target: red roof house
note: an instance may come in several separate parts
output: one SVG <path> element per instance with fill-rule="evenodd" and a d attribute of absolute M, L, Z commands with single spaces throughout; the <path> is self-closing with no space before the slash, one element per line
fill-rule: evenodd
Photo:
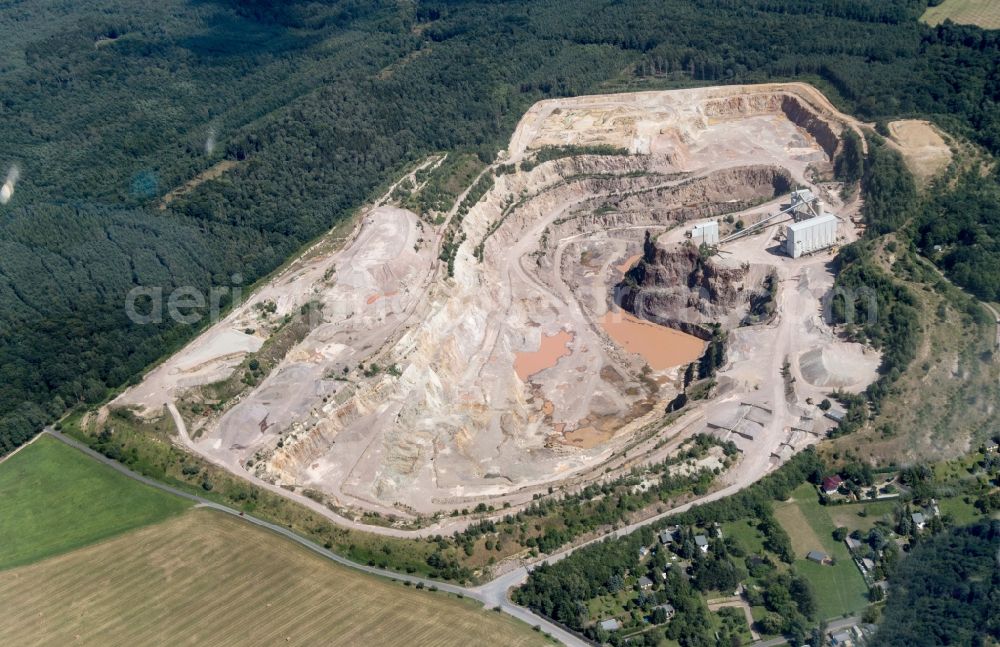
<path fill-rule="evenodd" d="M 825 494 L 834 494 L 845 480 L 838 475 L 833 475 L 823 479 L 822 485 L 822 489 Z"/>

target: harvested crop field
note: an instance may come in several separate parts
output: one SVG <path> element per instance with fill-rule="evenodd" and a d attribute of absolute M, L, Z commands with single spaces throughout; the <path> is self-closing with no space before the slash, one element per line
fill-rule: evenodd
<path fill-rule="evenodd" d="M 946 0 L 938 6 L 928 8 L 921 17 L 921 21 L 934 26 L 948 19 L 958 24 L 976 25 L 985 29 L 1000 29 L 1000 0 Z"/>
<path fill-rule="evenodd" d="M 546 639 L 510 618 L 442 593 L 423 592 L 339 567 L 272 533 L 214 511 L 199 509 L 160 524 L 29 566 L 0 573 L 0 605 L 5 611 L 0 643 L 14 645 L 318 645 L 502 645 L 543 645 Z"/>
<path fill-rule="evenodd" d="M 941 135 L 929 122 L 921 120 L 900 120 L 891 122 L 888 125 L 892 141 L 899 146 L 908 167 L 918 180 L 925 181 L 944 170 L 952 159 L 951 150 Z"/>

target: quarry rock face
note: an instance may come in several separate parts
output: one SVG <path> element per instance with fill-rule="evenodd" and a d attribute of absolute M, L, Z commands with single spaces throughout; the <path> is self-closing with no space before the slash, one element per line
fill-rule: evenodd
<path fill-rule="evenodd" d="M 840 146 L 839 130 L 836 124 L 822 117 L 818 110 L 793 93 L 783 92 L 758 93 L 722 98 L 706 102 L 703 107 L 706 117 L 731 117 L 737 114 L 746 115 L 781 112 L 793 123 L 811 135 L 823 149 L 829 158 L 833 159 Z"/>
<path fill-rule="evenodd" d="M 322 304 L 323 320 L 287 353 L 277 367 L 202 428 L 190 445 L 198 452 L 271 485 L 313 493 L 330 505 L 406 513 L 435 513 L 542 493 L 559 480 L 600 478 L 603 464 L 630 449 L 640 431 L 660 424 L 666 405 L 680 392 L 678 368 L 698 359 L 708 323 L 737 327 L 774 260 L 764 249 L 750 249 L 754 262 L 709 255 L 679 237 L 690 221 L 758 211 L 829 168 L 846 123 L 820 94 L 807 86 L 774 84 L 581 97 L 542 101 L 522 118 L 503 157 L 489 172 L 493 187 L 459 214 L 458 204 L 437 223 L 385 203 L 368 209 L 345 247 L 291 268 L 202 338 L 196 362 L 181 351 L 120 400 L 154 411 L 196 384 L 199 376 L 233 372 L 235 353 L 212 344 L 222 329 L 259 328 L 255 308 L 266 297 L 278 321 L 312 300 Z M 761 345 L 747 335 L 734 335 L 733 358 L 752 358 Z M 439 261 L 445 240 L 455 241 L 451 262 Z M 761 372 L 748 369 L 733 381 L 749 384 Z M 646 352 L 652 337 L 666 353 Z M 669 242 L 644 246 L 645 234 Z M 650 320 L 675 328 L 666 336 Z M 566 154 L 540 162 L 553 148 Z"/>
<path fill-rule="evenodd" d="M 620 306 L 638 317 L 687 331 L 697 330 L 697 325 L 721 320 L 736 314 L 747 306 L 751 291 L 744 290 L 749 268 L 720 266 L 693 245 L 687 244 L 673 249 L 656 248 L 651 259 L 643 258 L 626 274 L 624 280 L 616 286 L 616 297 Z"/>

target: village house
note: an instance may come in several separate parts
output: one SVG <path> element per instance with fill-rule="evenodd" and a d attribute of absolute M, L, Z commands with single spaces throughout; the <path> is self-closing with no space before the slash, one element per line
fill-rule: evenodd
<path fill-rule="evenodd" d="M 653 608 L 654 614 L 657 609 L 663 609 L 666 615 L 667 622 L 668 621 L 673 618 L 676 613 L 676 611 L 672 605 L 668 603 L 664 603 L 656 606 Z"/>
<path fill-rule="evenodd" d="M 821 487 L 824 494 L 831 495 L 837 492 L 840 485 L 844 483 L 844 479 L 838 475 L 833 475 L 823 479 Z"/>

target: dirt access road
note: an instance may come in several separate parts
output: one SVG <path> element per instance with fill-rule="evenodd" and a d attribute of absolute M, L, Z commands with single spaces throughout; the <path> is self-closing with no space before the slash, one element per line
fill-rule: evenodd
<path fill-rule="evenodd" d="M 532 626 L 538 626 L 568 647 L 584 647 L 591 644 L 572 633 L 523 607 L 513 604 L 504 596 L 504 603 L 492 604 L 492 598 L 474 589 L 359 564 L 330 551 L 288 529 L 146 477 L 132 471 L 116 461 L 96 452 L 85 445 L 51 428 L 46 428 L 43 432 L 80 451 L 97 461 L 139 482 L 193 502 L 202 507 L 206 507 L 234 516 L 293 541 L 315 553 L 339 564 L 368 574 L 435 588 L 451 593 L 463 595 L 478 600 L 490 608 L 500 606 L 502 611 Z"/>
<path fill-rule="evenodd" d="M 731 486 L 647 519 L 601 535 L 587 542 L 552 555 L 534 564 L 511 571 L 488 583 L 477 587 L 466 587 L 359 564 L 328 550 L 288 529 L 138 474 L 70 437 L 52 428 L 46 428 L 44 432 L 134 480 L 168 493 L 194 502 L 198 505 L 229 514 L 285 537 L 334 562 L 365 573 L 400 581 L 406 581 L 473 598 L 489 608 L 499 607 L 503 612 L 533 626 L 538 626 L 564 644 L 571 647 L 582 647 L 592 644 L 573 633 L 524 607 L 514 604 L 509 597 L 509 590 L 525 581 L 531 569 L 541 563 L 555 563 L 583 547 L 611 538 L 623 537 L 642 527 L 656 523 L 672 515 L 683 512 L 695 506 L 719 499 L 739 491 L 741 486 Z"/>

